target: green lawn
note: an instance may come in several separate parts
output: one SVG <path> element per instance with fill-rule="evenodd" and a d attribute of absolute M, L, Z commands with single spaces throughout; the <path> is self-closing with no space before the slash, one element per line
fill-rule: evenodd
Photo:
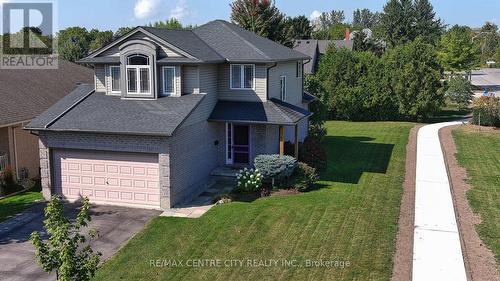
<path fill-rule="evenodd" d="M 43 198 L 40 192 L 25 192 L 0 200 L 0 222 L 5 220 L 16 214 L 20 213 L 31 206 L 36 202 L 42 200 Z"/>
<path fill-rule="evenodd" d="M 95 280 L 321 280 L 389 280 L 391 273 L 405 165 L 405 149 L 409 132 L 413 124 L 392 122 L 366 123 L 327 122 L 328 135 L 325 141 L 328 149 L 329 163 L 327 171 L 323 174 L 319 190 L 293 196 L 264 198 L 249 203 L 237 202 L 215 207 L 200 219 L 156 218 L 98 271 Z M 181 260 L 185 263 L 194 259 L 222 259 L 222 267 L 197 267 L 181 266 L 151 267 L 150 260 Z M 342 269 L 334 266 L 306 267 L 306 260 L 343 261 L 346 266 Z M 269 259 L 280 260 L 278 266 L 262 267 L 251 267 L 247 265 L 248 259 Z M 224 266 L 227 259 L 243 260 L 244 266 Z M 284 266 L 280 263 L 284 259 L 293 261 L 294 266 Z"/>
<path fill-rule="evenodd" d="M 482 132 L 475 131 L 468 128 L 460 128 L 453 131 L 453 136 L 458 149 L 457 158 L 460 165 L 466 168 L 470 184 L 472 188 L 468 191 L 467 196 L 473 211 L 481 215 L 482 223 L 476 227 L 482 240 L 494 253 L 497 261 L 497 267 L 500 271 L 500 167 L 500 132 L 496 131 Z"/>

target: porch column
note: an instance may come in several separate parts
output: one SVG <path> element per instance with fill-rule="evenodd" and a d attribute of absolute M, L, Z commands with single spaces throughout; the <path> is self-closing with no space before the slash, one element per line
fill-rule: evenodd
<path fill-rule="evenodd" d="M 294 129 L 294 155 L 297 160 L 298 160 L 299 156 L 299 150 L 298 133 L 298 126 L 299 125 L 295 124 Z"/>
<path fill-rule="evenodd" d="M 279 151 L 280 155 L 284 155 L 284 128 L 281 124 L 279 127 Z"/>

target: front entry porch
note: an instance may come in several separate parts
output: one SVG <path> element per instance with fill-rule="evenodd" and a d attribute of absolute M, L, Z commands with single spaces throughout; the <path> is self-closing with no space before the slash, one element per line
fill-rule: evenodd
<path fill-rule="evenodd" d="M 276 99 L 273 99 L 263 102 L 219 101 L 212 112 L 208 120 L 210 122 L 219 123 L 221 127 L 221 134 L 219 139 L 224 143 L 221 147 L 222 160 L 220 164 L 233 167 L 246 167 L 251 166 L 255 157 L 262 154 L 279 154 L 283 155 L 285 151 L 285 141 L 291 141 L 295 144 L 294 151 L 294 156 L 298 159 L 298 150 L 299 138 L 307 135 L 307 128 L 308 118 L 311 114 L 308 110 Z M 290 129 L 293 129 L 293 137 L 290 139 Z M 299 130 L 304 130 L 304 132 L 299 132 Z"/>

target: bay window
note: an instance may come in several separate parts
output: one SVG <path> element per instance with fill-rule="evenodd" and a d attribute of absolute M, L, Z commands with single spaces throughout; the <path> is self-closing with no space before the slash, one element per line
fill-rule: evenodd
<path fill-rule="evenodd" d="M 139 54 L 128 56 L 127 61 L 126 71 L 127 87 L 127 94 L 151 94 L 151 81 L 150 64 L 149 57 Z"/>

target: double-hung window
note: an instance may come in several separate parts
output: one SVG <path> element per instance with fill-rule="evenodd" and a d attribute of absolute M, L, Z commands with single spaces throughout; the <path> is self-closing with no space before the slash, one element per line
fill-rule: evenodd
<path fill-rule="evenodd" d="M 118 93 L 121 91 L 120 86 L 120 66 L 110 66 L 110 74 L 111 92 L 114 93 Z"/>
<path fill-rule="evenodd" d="M 127 94 L 151 94 L 151 81 L 150 64 L 149 57 L 139 54 L 128 56 L 127 61 L 126 71 L 127 83 Z"/>
<path fill-rule="evenodd" d="M 162 71 L 163 85 L 163 95 L 167 96 L 172 95 L 175 93 L 175 67 L 171 66 L 164 66 Z"/>
<path fill-rule="evenodd" d="M 286 99 L 286 76 L 280 76 L 280 99 L 283 101 L 287 100 Z"/>
<path fill-rule="evenodd" d="M 254 89 L 255 67 L 255 65 L 251 64 L 231 64 L 230 69 L 230 89 Z"/>

